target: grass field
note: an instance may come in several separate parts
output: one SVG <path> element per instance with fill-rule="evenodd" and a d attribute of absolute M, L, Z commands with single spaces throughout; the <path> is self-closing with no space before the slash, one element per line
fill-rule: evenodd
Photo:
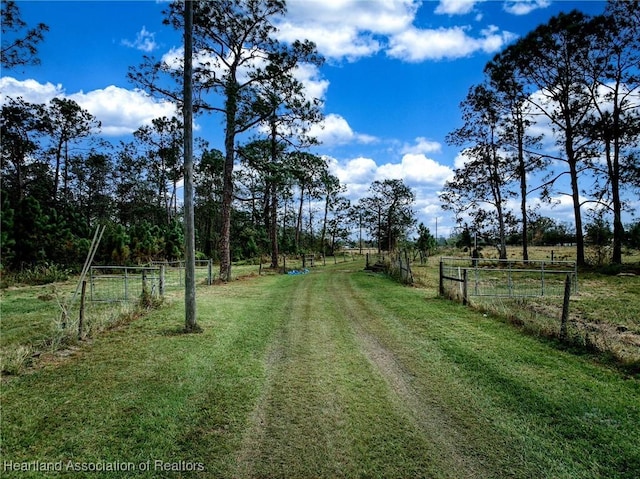
<path fill-rule="evenodd" d="M 44 354 L 33 368 L 2 379 L 2 477 L 238 477 L 287 477 L 578 478 L 635 478 L 640 476 L 640 381 L 521 333 L 516 327 L 436 297 L 435 290 L 403 287 L 382 276 L 362 272 L 362 263 L 344 263 L 317 268 L 301 276 L 271 275 L 198 289 L 198 315 L 203 334 L 182 335 L 184 308 L 179 295 L 144 316 L 104 332 L 67 354 Z M 32 470 L 36 467 L 62 468 L 61 473 L 49 474 Z M 27 307 L 26 301 L 11 314 Z M 121 471 L 92 471 L 113 468 Z"/>
<path fill-rule="evenodd" d="M 602 359 L 609 359 L 631 371 L 640 372 L 640 282 L 640 273 L 625 273 L 618 275 L 606 275 L 587 269 L 578 271 L 578 292 L 571 295 L 567 342 L 581 350 L 599 354 Z M 557 338 L 560 331 L 560 318 L 562 314 L 562 294 L 556 296 L 515 298 L 471 297 L 470 302 L 478 310 L 492 313 L 521 326 L 523 330 L 540 336 Z M 552 257 L 557 261 L 575 261 L 575 247 L 532 247 L 529 252 L 531 260 L 550 261 Z M 414 275 L 420 285 L 430 289 L 438 289 L 437 265 L 440 258 L 433 257 L 427 266 L 414 265 Z M 640 271 L 640 254 L 635 250 L 624 255 L 625 270 Z M 521 250 L 512 246 L 508 251 L 508 257 L 516 260 L 521 257 Z M 451 256 L 465 256 L 463 252 L 452 250 L 444 253 Z M 485 257 L 498 258 L 494 250 L 483 251 Z"/>

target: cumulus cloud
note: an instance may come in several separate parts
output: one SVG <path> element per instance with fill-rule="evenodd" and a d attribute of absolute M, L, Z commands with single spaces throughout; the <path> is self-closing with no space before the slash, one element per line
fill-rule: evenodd
<path fill-rule="evenodd" d="M 372 0 L 364 2 L 360 0 L 345 0 L 329 2 L 322 0 L 297 0 L 289 3 L 286 17 L 279 25 L 278 39 L 291 42 L 295 39 L 306 38 L 316 43 L 319 52 L 329 59 L 344 59 L 351 61 L 376 54 L 385 47 L 385 37 L 402 31 L 413 23 L 419 4 L 416 0 Z"/>
<path fill-rule="evenodd" d="M 368 185 L 375 180 L 378 166 L 373 159 L 360 157 L 341 162 L 334 158 L 327 157 L 328 163 L 332 173 L 338 177 L 343 185 L 353 185 L 364 184 Z"/>
<path fill-rule="evenodd" d="M 402 158 L 400 163 L 387 163 L 378 167 L 376 175 L 378 180 L 391 179 L 403 179 L 408 185 L 435 186 L 440 187 L 449 179 L 453 177 L 453 172 L 448 166 L 442 165 L 434 160 L 427 157 L 423 154 L 405 154 Z"/>
<path fill-rule="evenodd" d="M 453 172 L 449 167 L 429 158 L 422 154 L 406 154 L 397 162 L 391 162 L 379 165 L 371 158 L 361 157 L 345 160 L 340 160 L 330 157 L 325 157 L 331 172 L 339 178 L 342 184 L 347 186 L 346 195 L 354 203 L 369 194 L 369 189 L 373 181 L 388 179 L 402 179 L 406 185 L 410 187 L 416 196 L 414 207 L 418 221 L 431 226 L 438 216 L 442 217 L 442 213 L 440 201 L 438 194 L 445 182 L 453 176 Z M 448 234 L 441 221 L 439 233 Z"/>
<path fill-rule="evenodd" d="M 64 97 L 73 100 L 99 120 L 102 125 L 101 131 L 104 135 L 111 136 L 130 134 L 141 126 L 150 124 L 152 119 L 164 116 L 170 117 L 176 115 L 176 107 L 173 103 L 156 100 L 141 90 L 136 89 L 130 90 L 111 85 L 103 89 L 67 94 L 62 86 L 49 83 L 42 84 L 32 79 L 21 81 L 11 77 L 2 77 L 0 81 L 0 88 L 4 94 L 13 97 L 21 97 L 26 101 L 31 103 L 44 104 L 56 97 Z"/>
<path fill-rule="evenodd" d="M 49 82 L 43 84 L 33 79 L 22 80 L 18 80 L 12 77 L 0 77 L 0 90 L 2 93 L 0 100 L 4 105 L 4 98 L 7 96 L 14 98 L 21 97 L 26 101 L 30 103 L 40 104 L 49 102 L 52 98 L 64 95 L 64 90 L 61 84 L 55 85 Z"/>
<path fill-rule="evenodd" d="M 509 0 L 504 2 L 503 7 L 504 11 L 514 15 L 525 15 L 537 9 L 546 8 L 551 4 L 551 0 Z"/>
<path fill-rule="evenodd" d="M 458 15 L 470 13 L 474 7 L 477 2 L 474 0 L 441 0 L 435 10 L 435 14 L 439 14 Z"/>
<path fill-rule="evenodd" d="M 357 28 L 347 25 L 338 25 L 333 28 L 327 28 L 327 25 L 314 24 L 306 25 L 287 22 L 280 25 L 280 30 L 278 34 L 279 39 L 286 42 L 291 42 L 297 39 L 304 38 L 314 42 L 319 52 L 327 58 L 344 58 L 351 62 L 359 58 L 373 55 L 381 49 L 381 44 L 370 34 L 359 32 Z"/>
<path fill-rule="evenodd" d="M 464 167 L 466 163 L 467 163 L 472 160 L 463 152 L 461 152 L 455 157 L 454 162 L 454 168 L 456 169 L 460 169 Z"/>
<path fill-rule="evenodd" d="M 390 47 L 387 52 L 390 57 L 399 59 L 409 62 L 420 62 L 426 60 L 435 60 L 450 59 L 466 57 L 479 51 L 490 53 L 497 51 L 517 37 L 515 34 L 505 31 L 501 33 L 495 25 L 481 31 L 481 37 L 475 38 L 467 34 L 469 27 L 461 27 L 443 28 L 423 30 L 415 28 L 411 28 L 391 38 Z"/>
<path fill-rule="evenodd" d="M 438 29 L 421 29 L 413 24 L 419 7 L 425 8 L 419 0 L 343 0 L 330 2 L 317 0 L 298 0 L 290 3 L 286 17 L 278 24 L 280 40 L 291 42 L 295 39 L 305 38 L 315 42 L 320 53 L 330 60 L 345 60 L 350 61 L 384 52 L 390 57 L 409 62 L 465 57 L 479 51 L 491 53 L 497 51 L 507 42 L 515 37 L 508 32 L 499 32 L 497 28 L 490 27 L 475 38 L 467 34 L 468 27 L 456 26 Z M 478 1 L 466 0 L 442 0 L 435 12 L 452 15 L 472 12 Z M 482 17 L 479 13 L 475 18 L 479 22 Z"/>
<path fill-rule="evenodd" d="M 131 41 L 127 39 L 121 40 L 121 44 L 125 46 L 139 50 L 144 52 L 149 53 L 157 49 L 158 45 L 155 40 L 155 33 L 148 31 L 144 25 L 139 33 L 137 33 L 135 40 Z"/>
<path fill-rule="evenodd" d="M 170 117 L 178 114 L 175 104 L 165 101 L 158 101 L 139 89 L 129 90 L 111 85 L 103 89 L 94 90 L 86 93 L 80 92 L 67 96 L 95 116 L 102 124 L 102 133 L 109 136 L 123 135 L 131 133 L 141 126 L 150 124 L 153 119 L 164 116 Z"/>
<path fill-rule="evenodd" d="M 400 153 L 403 154 L 409 154 L 407 153 L 416 154 L 439 153 L 442 149 L 442 145 L 438 142 L 427 139 L 423 137 L 417 137 L 415 140 L 415 144 L 406 144 L 401 148 Z"/>
<path fill-rule="evenodd" d="M 337 114 L 327 114 L 322 123 L 313 125 L 310 129 L 309 136 L 317 138 L 324 146 L 333 146 L 351 143 L 358 143 L 369 144 L 378 141 L 375 137 L 368 135 L 354 132 L 346 120 L 341 116 Z"/>

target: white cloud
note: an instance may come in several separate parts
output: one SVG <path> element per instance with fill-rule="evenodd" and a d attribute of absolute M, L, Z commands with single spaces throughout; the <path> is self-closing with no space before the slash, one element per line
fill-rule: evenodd
<path fill-rule="evenodd" d="M 504 2 L 503 7 L 504 11 L 514 15 L 525 15 L 537 9 L 546 8 L 551 4 L 551 0 L 508 0 Z"/>
<path fill-rule="evenodd" d="M 361 31 L 368 31 L 378 33 L 390 33 L 399 31 L 410 25 L 421 2 L 414 0 L 335 0 L 331 1 L 323 0 L 293 0 L 288 3 L 288 10 L 286 18 L 296 24 L 324 24 L 332 28 L 339 25 L 355 28 Z"/>
<path fill-rule="evenodd" d="M 132 41 L 125 39 L 121 40 L 121 44 L 125 46 L 139 50 L 144 52 L 149 53 L 157 49 L 158 45 L 155 41 L 155 33 L 147 31 L 145 26 L 143 26 L 140 32 L 136 33 L 136 39 Z"/>
<path fill-rule="evenodd" d="M 99 120 L 102 125 L 101 132 L 106 136 L 130 134 L 141 126 L 150 124 L 152 119 L 164 116 L 170 117 L 177 114 L 175 105 L 169 102 L 156 100 L 144 92 L 138 89 L 130 90 L 111 85 L 103 89 L 98 89 L 85 93 L 81 91 L 73 94 L 66 94 L 61 84 L 55 85 L 48 83 L 42 84 L 32 79 L 21 81 L 11 77 L 2 77 L 0 81 L 0 88 L 5 96 L 16 97 L 20 96 L 27 102 L 39 104 L 45 104 L 55 97 L 63 97 L 73 100 Z"/>
<path fill-rule="evenodd" d="M 296 0 L 289 3 L 287 14 L 279 24 L 278 39 L 289 42 L 298 39 L 308 39 L 316 43 L 319 52 L 328 59 L 353 61 L 385 51 L 389 57 L 411 62 L 465 57 L 479 51 L 491 53 L 497 51 L 515 36 L 508 32 L 499 32 L 496 27 L 490 27 L 475 38 L 466 33 L 467 27 L 458 26 L 436 29 L 420 29 L 414 25 L 417 11 L 424 4 L 417 0 L 333 0 Z M 442 0 L 436 9 L 436 13 L 455 14 L 469 13 L 480 0 Z M 482 17 L 479 13 L 475 18 L 479 22 Z"/>
<path fill-rule="evenodd" d="M 335 1 L 317 0 L 295 0 L 288 3 L 288 11 L 286 17 L 279 25 L 278 39 L 289 42 L 298 39 L 308 39 L 316 43 L 319 52 L 329 59 L 345 59 L 352 61 L 375 54 L 384 48 L 384 36 L 400 32 L 409 27 L 413 21 L 420 2 L 413 0 L 339 0 Z"/>
<path fill-rule="evenodd" d="M 86 93 L 80 92 L 67 96 L 93 115 L 102 123 L 102 132 L 106 135 L 121 135 L 131 133 L 141 126 L 150 124 L 153 119 L 164 116 L 170 117 L 177 114 L 175 104 L 165 101 L 156 100 L 140 89 L 129 90 L 111 85 L 103 89 L 98 89 Z"/>
<path fill-rule="evenodd" d="M 477 38 L 472 37 L 467 34 L 468 27 L 458 27 L 423 30 L 412 28 L 406 30 L 390 39 L 390 47 L 387 53 L 390 57 L 397 58 L 409 62 L 418 62 L 426 60 L 439 60 L 447 58 L 460 58 L 468 56 L 478 51 L 489 53 L 497 51 L 504 45 L 514 39 L 515 35 L 509 32 L 499 32 L 497 27 L 491 26 L 481 32 L 481 37 Z"/>
<path fill-rule="evenodd" d="M 398 163 L 387 163 L 379 166 L 372 158 L 359 157 L 343 161 L 325 156 L 331 172 L 339 178 L 341 183 L 347 187 L 346 196 L 354 203 L 369 194 L 369 189 L 373 181 L 388 179 L 402 179 L 406 185 L 410 187 L 416 196 L 414 207 L 418 221 L 433 227 L 436 217 L 443 219 L 440 200 L 438 194 L 445 182 L 452 177 L 453 173 L 449 167 L 438 163 L 422 154 L 405 154 Z M 447 235 L 449 229 L 441 220 L 439 234 Z"/>
<path fill-rule="evenodd" d="M 442 145 L 438 142 L 430 140 L 423 137 L 417 137 L 415 140 L 415 144 L 412 145 L 406 144 L 401 148 L 400 153 L 405 154 L 411 153 L 412 154 L 418 154 L 437 153 L 442 151 Z"/>
<path fill-rule="evenodd" d="M 326 157 L 331 171 L 335 175 L 340 179 L 341 183 L 351 187 L 354 185 L 368 185 L 375 180 L 376 172 L 378 167 L 373 159 L 361 157 L 349 160 L 343 163 L 334 158 Z"/>
<path fill-rule="evenodd" d="M 472 160 L 463 152 L 461 152 L 455 157 L 454 162 L 454 168 L 456 169 L 460 169 L 464 167 L 466 163 L 467 163 Z"/>
<path fill-rule="evenodd" d="M 444 182 L 453 177 L 453 172 L 448 166 L 442 165 L 434 160 L 427 157 L 423 154 L 405 154 L 402 158 L 400 163 L 389 163 L 379 166 L 376 175 L 377 179 L 381 180 L 388 179 L 403 179 L 407 185 L 414 186 L 434 186 L 441 187 Z"/>
<path fill-rule="evenodd" d="M 436 14 L 458 15 L 470 13 L 473 9 L 476 3 L 476 0 L 440 0 L 440 2 L 436 8 L 435 11 Z"/>
<path fill-rule="evenodd" d="M 30 103 L 41 104 L 49 102 L 52 98 L 64 95 L 64 90 L 61 84 L 54 85 L 49 82 L 42 84 L 35 80 L 29 79 L 20 81 L 12 77 L 0 77 L 0 90 L 2 94 L 0 101 L 4 105 L 4 98 L 7 96 L 14 98 L 21 97 L 26 101 Z"/>
<path fill-rule="evenodd" d="M 375 137 L 368 135 L 354 132 L 346 120 L 341 116 L 337 114 L 328 114 L 322 123 L 318 124 L 312 125 L 309 132 L 309 136 L 317 138 L 320 142 L 326 146 L 332 146 L 350 143 L 360 143 L 369 144 L 378 141 Z"/>
<path fill-rule="evenodd" d="M 298 65 L 292 75 L 305 86 L 305 94 L 308 99 L 315 99 L 324 100 L 330 82 L 327 80 L 322 78 L 319 68 L 311 64 L 306 63 Z"/>
<path fill-rule="evenodd" d="M 297 39 L 307 39 L 314 42 L 319 52 L 327 58 L 345 58 L 350 61 L 354 61 L 359 58 L 373 55 L 381 49 L 380 43 L 370 34 L 361 33 L 354 27 L 346 25 L 339 25 L 333 28 L 327 28 L 327 25 L 283 23 L 279 26 L 280 30 L 278 34 L 279 39 L 286 42 L 291 42 Z"/>

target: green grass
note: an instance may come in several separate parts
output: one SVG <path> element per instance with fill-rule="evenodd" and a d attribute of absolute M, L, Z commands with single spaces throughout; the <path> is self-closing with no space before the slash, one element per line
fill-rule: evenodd
<path fill-rule="evenodd" d="M 578 272 L 578 293 L 571 296 L 570 306 L 569 343 L 579 350 L 598 354 L 601 360 L 614 363 L 629 371 L 638 373 L 640 369 L 640 282 L 639 275 L 607 275 L 588 270 Z M 538 336 L 558 338 L 562 311 L 562 289 L 557 287 L 554 296 L 519 298 L 506 298 L 471 296 L 470 301 L 473 307 L 481 311 L 486 311 L 521 326 L 523 330 Z M 438 257 L 432 257 L 427 266 L 413 265 L 413 271 L 418 285 L 432 291 L 438 291 Z M 567 247 L 554 248 L 548 247 L 535 247 L 530 249 L 530 258 L 538 260 L 551 260 L 551 250 L 555 250 L 555 258 L 575 255 L 575 248 Z M 510 259 L 517 258 L 521 252 L 511 247 L 508 251 Z M 637 261 L 637 257 L 626 255 L 625 262 Z M 465 256 L 459 252 L 449 251 L 449 255 Z"/>
<path fill-rule="evenodd" d="M 2 379 L 2 461 L 100 464 L 115 461 L 138 464 L 159 461 L 206 468 L 206 472 L 164 473 L 166 477 L 396 477 L 637 478 L 640 470 L 640 382 L 523 334 L 510 325 L 435 297 L 435 291 L 403 287 L 381 276 L 361 272 L 361 263 L 340 263 L 300 276 L 273 275 L 198 289 L 198 318 L 203 334 L 182 335 L 184 308 L 179 297 L 125 326 L 105 332 L 68 357 L 52 357 L 23 374 Z M 3 477 L 49 477 L 44 474 L 3 471 Z M 133 473 L 93 472 L 90 477 L 131 477 Z M 134 477 L 158 477 L 158 471 L 135 471 Z M 64 472 L 54 477 L 84 477 L 78 473 Z"/>

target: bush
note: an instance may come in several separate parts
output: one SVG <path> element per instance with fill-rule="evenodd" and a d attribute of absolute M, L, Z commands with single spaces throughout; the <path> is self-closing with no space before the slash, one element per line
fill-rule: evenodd
<path fill-rule="evenodd" d="M 3 274 L 2 282 L 2 286 L 6 287 L 12 284 L 16 284 L 39 285 L 68 280 L 71 274 L 71 270 L 58 265 L 46 262 L 18 272 Z"/>

